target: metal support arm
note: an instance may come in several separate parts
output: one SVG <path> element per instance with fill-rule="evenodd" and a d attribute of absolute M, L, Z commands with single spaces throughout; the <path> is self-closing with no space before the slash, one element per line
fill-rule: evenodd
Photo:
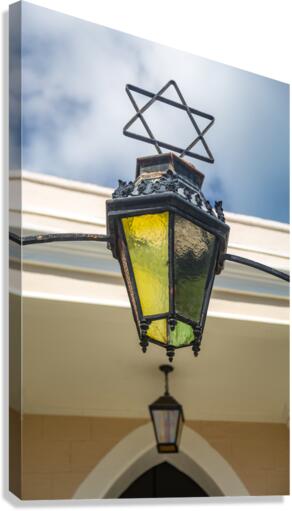
<path fill-rule="evenodd" d="M 16 233 L 9 232 L 9 239 L 20 245 L 34 244 L 55 242 L 76 241 L 87 241 L 108 242 L 110 241 L 110 237 L 106 235 L 98 234 L 72 233 L 43 234 L 32 236 L 19 237 Z M 290 276 L 282 272 L 252 260 L 231 254 L 225 254 L 224 259 L 233 262 L 249 266 L 273 275 L 290 283 Z"/>
<path fill-rule="evenodd" d="M 59 242 L 72 241 L 97 241 L 108 242 L 110 241 L 110 237 L 106 235 L 98 234 L 71 233 L 44 234 L 37 235 L 33 236 L 29 236 L 21 237 L 14 233 L 9 232 L 9 239 L 20 245 L 36 244 L 41 243 Z"/>
<path fill-rule="evenodd" d="M 287 274 L 280 271 L 274 269 L 270 267 L 252 260 L 238 256 L 230 254 L 225 254 L 224 259 L 224 260 L 228 260 L 232 262 L 238 263 L 255 268 L 264 272 L 268 273 L 288 282 L 290 282 L 290 276 Z"/>

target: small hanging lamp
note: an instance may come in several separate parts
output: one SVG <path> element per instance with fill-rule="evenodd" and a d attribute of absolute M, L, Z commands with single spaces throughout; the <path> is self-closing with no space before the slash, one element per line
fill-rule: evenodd
<path fill-rule="evenodd" d="M 158 368 L 165 374 L 165 390 L 164 395 L 160 397 L 149 406 L 150 414 L 154 429 L 155 437 L 156 437 L 157 449 L 159 453 L 174 453 L 178 452 L 184 417 L 182 405 L 177 402 L 169 393 L 168 374 L 173 371 L 173 367 L 169 365 L 162 365 Z"/>

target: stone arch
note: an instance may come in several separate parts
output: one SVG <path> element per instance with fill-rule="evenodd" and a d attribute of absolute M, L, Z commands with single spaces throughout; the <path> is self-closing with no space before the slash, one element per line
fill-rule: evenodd
<path fill-rule="evenodd" d="M 79 499 L 102 498 L 118 498 L 133 481 L 153 466 L 166 461 L 187 475 L 195 481 L 211 496 L 246 496 L 250 494 L 236 473 L 226 460 L 200 435 L 184 425 L 180 446 L 180 452 L 175 454 L 161 454 L 157 452 L 152 426 L 150 422 L 136 429 L 120 441 L 96 466 L 81 484 L 75 493 L 73 498 Z"/>

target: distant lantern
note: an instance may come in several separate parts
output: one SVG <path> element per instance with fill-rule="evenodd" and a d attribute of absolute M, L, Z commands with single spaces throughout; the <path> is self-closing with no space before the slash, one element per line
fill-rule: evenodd
<path fill-rule="evenodd" d="M 168 373 L 172 371 L 173 367 L 169 365 L 161 365 L 160 369 L 165 375 L 165 391 L 164 395 L 160 397 L 153 403 L 149 407 L 150 414 L 154 429 L 158 453 L 175 453 L 179 451 L 179 444 L 184 420 L 183 409 L 181 405 L 169 394 L 168 381 Z"/>
<path fill-rule="evenodd" d="M 127 183 L 120 181 L 118 188 L 114 191 L 112 200 L 107 201 L 107 210 L 108 232 L 112 240 L 111 247 L 114 255 L 119 261 L 127 289 L 142 349 L 145 353 L 149 341 L 165 348 L 171 362 L 175 349 L 192 345 L 195 356 L 199 353 L 202 334 L 215 275 L 221 271 L 230 228 L 224 222 L 224 217 L 218 204 L 215 212 L 201 191 L 204 176 L 193 165 L 172 153 L 166 153 L 137 159 L 136 179 Z"/>

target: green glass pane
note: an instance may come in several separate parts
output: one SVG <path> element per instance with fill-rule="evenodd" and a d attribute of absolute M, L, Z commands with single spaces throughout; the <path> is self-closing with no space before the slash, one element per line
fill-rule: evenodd
<path fill-rule="evenodd" d="M 175 214 L 174 253 L 175 293 L 175 306 L 176 312 L 194 321 L 198 321 L 200 318 L 206 283 L 215 246 L 215 236 L 189 221 Z"/>
<path fill-rule="evenodd" d="M 189 325 L 180 321 L 178 321 L 176 325 L 174 332 L 170 330 L 170 344 L 176 347 L 177 347 L 190 344 L 194 339 L 194 337 L 193 328 Z"/>
<path fill-rule="evenodd" d="M 169 217 L 168 212 L 157 214 L 152 214 L 123 218 L 122 221 L 134 274 L 142 310 L 144 316 L 168 312 L 169 308 L 168 263 L 168 227 Z"/>
<path fill-rule="evenodd" d="M 147 331 L 147 335 L 151 338 L 160 342 L 165 343 L 167 342 L 167 321 L 166 319 L 162 319 L 160 320 L 156 320 L 152 321 Z"/>

